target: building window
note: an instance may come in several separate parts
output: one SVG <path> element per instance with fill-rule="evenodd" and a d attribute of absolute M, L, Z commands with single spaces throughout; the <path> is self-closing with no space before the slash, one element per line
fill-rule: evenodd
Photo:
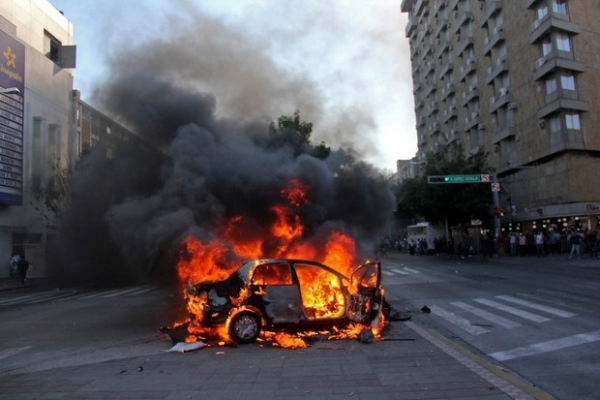
<path fill-rule="evenodd" d="M 549 36 L 545 36 L 542 41 L 542 55 L 545 56 L 552 52 L 552 40 L 551 36 L 547 35 Z"/>
<path fill-rule="evenodd" d="M 569 35 L 568 35 L 564 33 L 556 33 L 556 39 L 557 49 L 561 51 L 570 52 L 571 50 L 570 44 Z"/>
<path fill-rule="evenodd" d="M 567 90 L 575 91 L 576 90 L 575 85 L 575 78 L 572 72 L 566 72 L 561 73 L 560 79 L 561 81 L 561 88 Z"/>
<path fill-rule="evenodd" d="M 568 14 L 567 7 L 567 0 L 552 0 L 552 9 L 554 13 L 566 15 Z"/>
<path fill-rule="evenodd" d="M 557 83 L 555 78 L 553 77 L 551 78 L 550 78 L 545 81 L 546 89 L 546 94 L 548 95 L 555 92 L 557 89 Z"/>
<path fill-rule="evenodd" d="M 572 130 L 580 130 L 581 128 L 580 121 L 580 117 L 578 113 L 567 113 L 565 116 L 566 128 Z"/>
<path fill-rule="evenodd" d="M 561 131 L 561 121 L 559 117 L 560 116 L 554 116 L 550 118 L 550 132 L 553 133 L 557 133 Z"/>
<path fill-rule="evenodd" d="M 501 59 L 506 60 L 507 56 L 507 51 L 506 46 L 503 42 L 502 45 L 498 47 L 498 59 Z"/>
<path fill-rule="evenodd" d="M 59 41 L 47 31 L 44 31 L 44 53 L 52 62 L 58 63 L 60 56 L 60 52 L 61 42 Z"/>
<path fill-rule="evenodd" d="M 548 8 L 546 3 L 541 1 L 537 7 L 537 19 L 539 20 L 543 19 L 547 14 L 548 16 Z"/>
<path fill-rule="evenodd" d="M 42 169 L 42 119 L 38 117 L 34 117 L 32 123 L 32 136 L 31 159 L 32 187 L 35 189 L 41 189 Z"/>

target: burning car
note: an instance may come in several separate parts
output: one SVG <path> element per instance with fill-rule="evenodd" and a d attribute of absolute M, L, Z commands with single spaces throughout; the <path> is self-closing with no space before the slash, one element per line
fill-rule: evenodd
<path fill-rule="evenodd" d="M 219 330 L 232 341 L 241 344 L 255 342 L 263 329 L 271 331 L 283 329 L 289 332 L 296 332 L 319 329 L 342 328 L 352 323 L 374 330 L 382 329 L 384 322 L 383 312 L 384 298 L 381 282 L 381 266 L 379 262 L 370 262 L 356 268 L 349 277 L 319 262 L 295 259 L 263 259 L 246 262 L 225 279 L 188 286 L 186 292 L 188 308 L 194 309 L 194 320 L 190 320 L 186 329 L 189 333 Z"/>

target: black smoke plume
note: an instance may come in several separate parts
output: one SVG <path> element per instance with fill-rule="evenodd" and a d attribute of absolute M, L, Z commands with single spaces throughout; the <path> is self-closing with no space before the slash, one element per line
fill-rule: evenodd
<path fill-rule="evenodd" d="M 110 66 L 111 78 L 95 96 L 94 104 L 137 133 L 140 139 L 125 143 L 115 151 L 114 158 L 107 159 L 101 144 L 82 159 L 71 179 L 72 207 L 64 213 L 60 238 L 56 250 L 57 270 L 65 280 L 95 282 L 99 284 L 147 281 L 152 278 L 168 279 L 173 269 L 173 250 L 184 236 L 193 235 L 200 239 L 215 239 L 214 228 L 235 215 L 244 215 L 253 222 L 253 229 L 261 230 L 270 217 L 268 207 L 280 200 L 280 192 L 293 179 L 298 179 L 311 187 L 311 202 L 300 210 L 307 240 L 316 240 L 331 229 L 342 229 L 361 245 L 366 257 L 373 243 L 381 237 L 394 207 L 394 199 L 382 174 L 372 166 L 362 162 L 352 149 L 335 149 L 325 161 L 311 156 L 310 148 L 295 131 L 274 128 L 271 122 L 282 115 L 292 115 L 295 109 L 320 118 L 319 93 L 310 82 L 289 78 L 263 55 L 258 47 L 244 41 L 243 36 L 209 20 L 203 20 L 204 27 L 185 31 L 169 40 L 149 42 L 134 48 L 120 48 Z M 341 127 L 334 134 L 346 133 L 350 141 L 354 132 Z"/>

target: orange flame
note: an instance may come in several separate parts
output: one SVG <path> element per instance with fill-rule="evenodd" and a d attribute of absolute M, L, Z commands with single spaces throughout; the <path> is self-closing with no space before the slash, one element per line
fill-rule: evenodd
<path fill-rule="evenodd" d="M 331 267 L 346 276 L 350 276 L 356 260 L 356 245 L 351 237 L 340 231 L 334 231 L 316 244 L 302 238 L 305 228 L 298 213 L 300 207 L 310 202 L 310 187 L 299 180 L 293 180 L 280 193 L 283 203 L 269 206 L 268 210 L 273 213 L 273 224 L 257 227 L 243 216 L 236 216 L 230 219 L 226 225 L 216 230 L 222 240 L 205 243 L 191 236 L 183 239 L 184 250 L 177 265 L 177 273 L 183 288 L 189 285 L 226 279 L 240 264 L 232 260 L 271 258 L 290 258 L 315 260 Z M 336 318 L 344 315 L 345 300 L 341 294 L 338 281 L 333 275 L 324 273 L 320 270 L 300 267 L 296 271 L 300 275 L 301 293 L 305 310 L 318 318 Z M 187 319 L 190 334 L 202 337 L 228 338 L 227 326 L 209 329 L 202 327 L 201 320 L 203 313 L 202 299 L 194 295 L 188 295 L 184 288 L 183 292 L 187 302 L 187 312 L 192 317 Z M 301 338 L 320 333 L 316 332 L 293 335 L 285 333 L 265 333 L 262 338 L 282 347 L 297 348 L 307 347 Z M 363 326 L 350 326 L 342 328 L 337 328 L 333 333 L 329 332 L 332 338 L 356 338 Z M 196 340 L 192 335 L 186 341 Z"/>

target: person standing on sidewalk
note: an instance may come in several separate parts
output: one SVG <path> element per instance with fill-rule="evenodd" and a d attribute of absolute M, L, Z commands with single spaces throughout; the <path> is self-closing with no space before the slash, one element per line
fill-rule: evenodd
<path fill-rule="evenodd" d="M 597 225 L 594 231 L 591 236 L 592 236 L 593 242 L 592 252 L 591 254 L 592 258 L 600 258 L 598 254 L 599 254 L 598 251 L 600 247 L 600 225 Z"/>
<path fill-rule="evenodd" d="M 578 258 L 581 257 L 581 253 L 580 249 L 582 238 L 579 232 L 573 231 L 572 231 L 570 235 L 569 241 L 571 246 L 571 250 L 569 254 L 568 259 L 572 259 L 575 253 L 576 253 Z"/>
<path fill-rule="evenodd" d="M 23 256 L 21 256 L 19 261 L 18 264 L 18 270 L 22 285 L 23 283 L 24 285 L 27 279 L 27 273 L 29 269 L 31 266 L 30 262 Z"/>
<path fill-rule="evenodd" d="M 544 234 L 541 232 L 543 231 L 539 231 L 535 233 L 534 237 L 537 257 L 543 257 L 545 252 L 544 245 Z"/>

